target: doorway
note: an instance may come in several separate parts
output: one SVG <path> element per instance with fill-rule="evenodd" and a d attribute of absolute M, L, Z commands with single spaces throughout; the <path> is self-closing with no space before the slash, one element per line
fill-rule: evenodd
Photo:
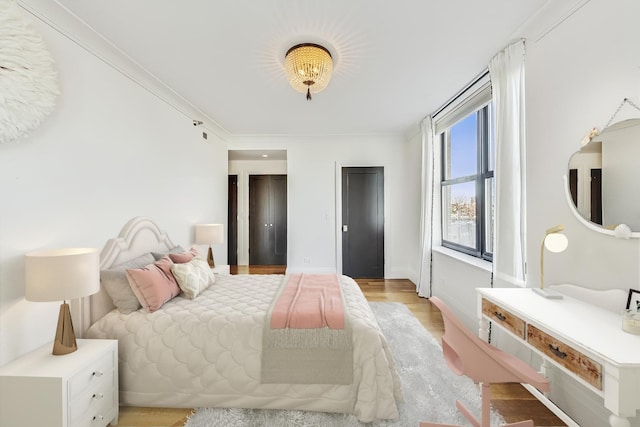
<path fill-rule="evenodd" d="M 229 257 L 235 257 L 236 265 L 243 267 L 250 265 L 250 209 L 251 203 L 249 195 L 249 184 L 250 176 L 269 175 L 279 175 L 286 176 L 288 172 L 286 150 L 242 149 L 240 150 L 228 150 L 228 172 L 231 182 L 228 193 L 229 213 Z M 278 241 L 278 248 L 283 247 Z M 281 210 L 286 213 L 286 207 Z"/>
<path fill-rule="evenodd" d="M 603 221 L 602 214 L 602 169 L 591 169 L 591 193 L 590 214 L 591 212 L 590 220 L 595 223 L 601 225 Z"/>
<path fill-rule="evenodd" d="M 238 265 L 238 182 L 238 175 L 228 175 L 228 234 L 227 238 L 228 246 L 228 263 L 231 265 Z"/>
<path fill-rule="evenodd" d="M 249 175 L 249 265 L 286 265 L 287 261 L 287 175 Z"/>
<path fill-rule="evenodd" d="M 384 167 L 342 167 L 342 273 L 355 278 L 384 278 Z"/>

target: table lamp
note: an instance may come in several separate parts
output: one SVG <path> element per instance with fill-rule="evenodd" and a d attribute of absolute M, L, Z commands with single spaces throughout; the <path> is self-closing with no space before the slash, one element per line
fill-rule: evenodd
<path fill-rule="evenodd" d="M 211 244 L 218 244 L 223 243 L 224 239 L 223 231 L 223 224 L 196 224 L 195 237 L 196 244 L 205 244 L 209 246 L 208 250 L 207 261 L 211 268 L 215 267 L 212 248 Z"/>
<path fill-rule="evenodd" d="M 67 300 L 88 296 L 99 291 L 100 287 L 100 263 L 97 249 L 91 248 L 65 248 L 30 252 L 25 255 L 25 296 L 28 301 L 42 302 L 63 301 L 60 308 L 53 350 L 53 355 L 63 355 L 71 353 L 77 350 L 77 345 L 72 323 L 71 313 Z"/>
<path fill-rule="evenodd" d="M 544 258 L 545 248 L 551 252 L 558 253 L 562 252 L 568 247 L 568 238 L 561 232 L 565 229 L 563 225 L 557 225 L 557 226 L 550 228 L 545 232 L 545 236 L 542 240 L 540 258 L 540 288 L 534 288 L 533 291 L 546 298 L 561 299 L 563 295 L 553 290 L 544 289 Z"/>

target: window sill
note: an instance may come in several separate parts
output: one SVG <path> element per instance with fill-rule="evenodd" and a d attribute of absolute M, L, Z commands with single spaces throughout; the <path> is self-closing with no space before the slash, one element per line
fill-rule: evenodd
<path fill-rule="evenodd" d="M 431 249 L 434 251 L 440 253 L 449 257 L 473 266 L 488 272 L 490 272 L 493 270 L 492 263 L 483 259 L 471 256 L 461 252 L 447 248 L 443 246 L 435 246 Z"/>

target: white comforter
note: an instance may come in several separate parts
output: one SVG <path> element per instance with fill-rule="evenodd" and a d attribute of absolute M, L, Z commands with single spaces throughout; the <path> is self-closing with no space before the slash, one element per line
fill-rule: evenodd
<path fill-rule="evenodd" d="M 354 365 L 354 382 L 350 385 L 318 385 L 260 384 L 261 344 L 266 313 L 283 275 L 218 275 L 214 284 L 193 301 L 179 295 L 153 314 L 140 310 L 125 316 L 115 309 L 90 327 L 87 338 L 106 338 L 119 340 L 119 378 L 121 403 L 125 405 L 176 407 L 226 407 L 292 409 L 347 413 L 353 413 L 360 421 L 367 422 L 377 419 L 394 419 L 399 417 L 395 399 L 401 399 L 400 386 L 392 355 L 365 298 L 356 283 L 345 275 L 340 280 L 353 325 Z"/>

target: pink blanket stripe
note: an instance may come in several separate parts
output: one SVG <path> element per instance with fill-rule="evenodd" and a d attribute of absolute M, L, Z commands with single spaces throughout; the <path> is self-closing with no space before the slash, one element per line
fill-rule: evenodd
<path fill-rule="evenodd" d="M 271 321 L 271 329 L 278 329 L 288 328 L 295 329 L 311 329 L 320 328 L 341 329 L 345 328 L 342 296 L 337 274 L 291 274 L 273 309 Z"/>

